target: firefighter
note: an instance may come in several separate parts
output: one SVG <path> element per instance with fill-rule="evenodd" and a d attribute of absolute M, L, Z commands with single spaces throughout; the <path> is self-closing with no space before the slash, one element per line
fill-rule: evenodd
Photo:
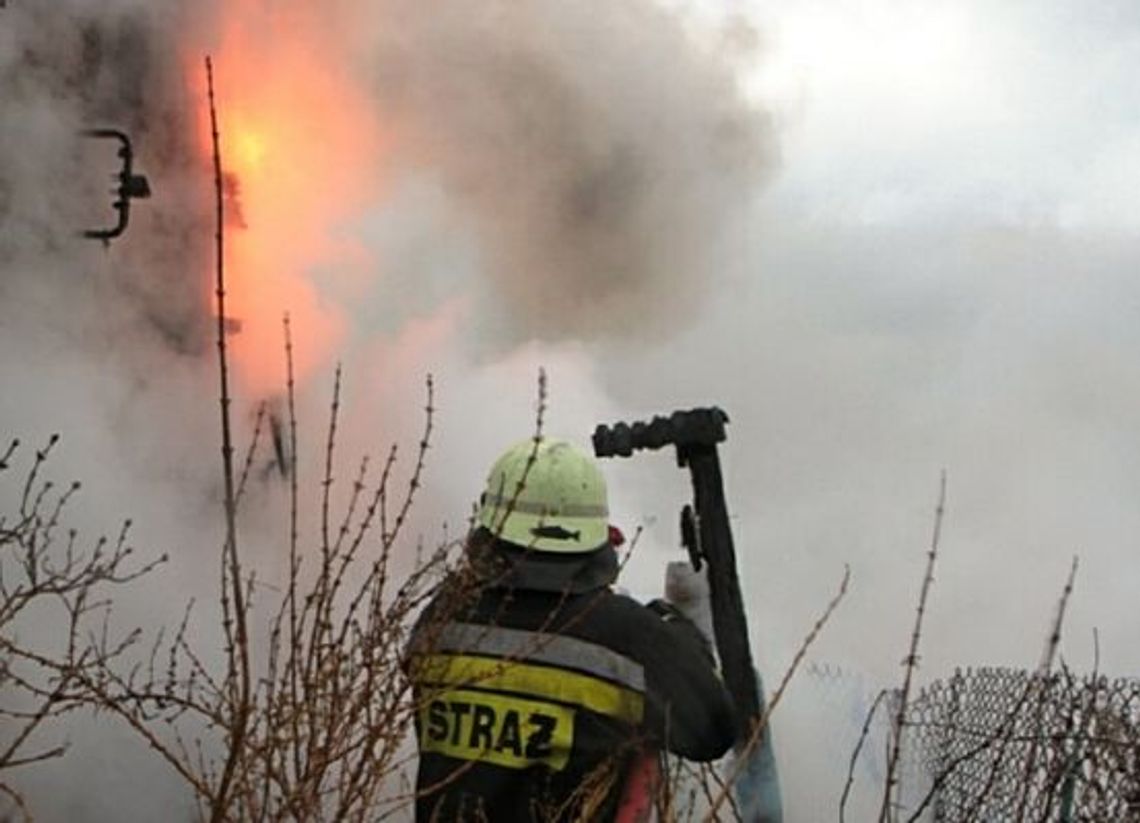
<path fill-rule="evenodd" d="M 416 698 L 419 753 L 416 817 L 419 821 L 485 820 L 494 821 L 608 820 L 628 818 L 630 781 L 645 780 L 645 752 L 667 750 L 692 761 L 709 761 L 721 757 L 734 742 L 733 702 L 718 676 L 708 642 L 694 625 L 662 603 L 645 606 L 610 589 L 618 574 L 617 531 L 609 525 L 606 484 L 596 461 L 565 440 L 531 438 L 508 449 L 493 465 L 466 548 L 467 564 L 446 581 L 417 623 L 410 642 L 409 667 Z"/>

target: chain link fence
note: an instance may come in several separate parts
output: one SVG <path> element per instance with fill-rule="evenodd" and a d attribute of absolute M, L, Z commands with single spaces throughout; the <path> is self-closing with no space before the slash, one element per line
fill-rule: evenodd
<path fill-rule="evenodd" d="M 928 685 L 909 706 L 902 744 L 909 753 L 907 769 L 918 795 L 908 804 L 912 813 L 924 807 L 927 817 L 936 821 L 1140 821 L 1140 680 L 1074 675 L 1067 671 L 1040 673 L 1003 668 L 959 669 L 952 677 Z"/>

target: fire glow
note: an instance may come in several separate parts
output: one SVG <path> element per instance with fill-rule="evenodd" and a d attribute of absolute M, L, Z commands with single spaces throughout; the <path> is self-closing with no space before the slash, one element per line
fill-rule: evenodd
<path fill-rule="evenodd" d="M 294 367 L 301 378 L 337 349 L 344 336 L 344 319 L 335 301 L 322 292 L 322 278 L 359 276 L 365 268 L 362 252 L 344 229 L 374 193 L 381 140 L 373 103 L 367 100 L 339 58 L 341 53 L 324 43 L 318 21 L 299 4 L 267 4 L 258 0 L 227 3 L 220 46 L 213 59 L 222 158 L 227 190 L 226 253 L 227 315 L 239 331 L 230 340 L 240 380 L 253 395 L 275 394 L 283 388 L 284 360 L 282 317 L 288 312 L 300 344 L 295 348 Z"/>

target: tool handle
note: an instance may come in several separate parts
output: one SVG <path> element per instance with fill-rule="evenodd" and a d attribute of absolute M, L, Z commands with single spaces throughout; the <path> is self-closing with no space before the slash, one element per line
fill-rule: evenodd
<path fill-rule="evenodd" d="M 737 739 L 740 744 L 749 738 L 761 712 L 761 705 L 749 640 L 745 609 L 739 579 L 720 466 L 715 446 L 695 446 L 679 450 L 679 456 L 690 470 L 699 525 L 701 554 L 707 566 L 714 633 L 725 685 L 733 696 L 737 713 Z"/>

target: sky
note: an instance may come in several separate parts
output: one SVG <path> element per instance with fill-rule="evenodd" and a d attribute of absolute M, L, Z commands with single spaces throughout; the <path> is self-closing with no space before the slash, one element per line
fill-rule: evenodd
<path fill-rule="evenodd" d="M 1137 628 L 1126 607 L 1138 583 L 1127 491 L 1135 483 L 1135 447 L 1129 423 L 1137 386 L 1131 363 L 1138 293 L 1130 275 L 1137 251 L 1140 109 L 1130 71 L 1140 63 L 1140 18 L 1131 4 L 809 3 L 771 7 L 769 72 L 756 71 L 757 93 L 772 92 L 781 129 L 782 170 L 757 207 L 768 232 L 754 284 L 758 305 L 782 315 L 783 334 L 762 332 L 751 340 L 771 402 L 760 401 L 789 426 L 774 443 L 791 482 L 770 481 L 775 495 L 796 494 L 833 557 L 839 533 L 851 541 L 850 562 L 871 590 L 900 546 L 898 527 L 916 510 L 930 513 L 941 467 L 950 475 L 946 541 L 930 618 L 931 646 L 946 646 L 942 665 L 1012 659 L 1020 646 L 1029 664 L 1038 654 L 1038 636 L 1074 553 L 1082 560 L 1067 645 L 1075 666 L 1091 667 L 1091 628 L 1100 628 L 1102 662 L 1125 673 L 1137 665 L 1128 646 Z M 984 613 L 1009 632 L 962 631 Z M 928 536 L 912 526 L 915 549 Z M 765 518 L 780 521 L 779 504 Z"/>
<path fill-rule="evenodd" d="M 126 616 L 158 616 L 174 592 L 209 589 L 213 570 L 201 561 L 220 540 L 216 438 L 216 375 L 197 322 L 211 311 L 200 273 L 209 267 L 201 146 L 201 52 L 213 52 L 237 187 L 229 191 L 233 236 L 235 346 L 240 413 L 281 391 L 279 315 L 289 309 L 298 341 L 303 420 L 316 444 L 337 359 L 345 363 L 344 455 L 415 439 L 427 372 L 436 377 L 436 436 L 415 530 L 428 536 L 463 522 L 493 457 L 533 428 L 537 369 L 549 374 L 547 430 L 587 443 L 594 425 L 716 403 L 730 413 L 729 439 L 721 452 L 756 657 L 767 684 L 777 681 L 849 565 L 852 589 L 808 658 L 846 673 L 851 686 L 833 710 L 843 716 L 868 692 L 900 681 L 942 470 L 948 477 L 946 517 L 923 637 L 921 681 L 970 665 L 1036 665 L 1073 556 L 1081 561 L 1059 652 L 1075 670 L 1136 673 L 1140 452 L 1136 439 L 1140 225 L 1140 8 L 1125 0 L 621 2 L 602 15 L 542 2 L 427 15 L 400 1 L 331 3 L 321 16 L 276 17 L 252 1 L 190 15 L 176 3 L 64 2 L 54 12 L 12 0 L 0 13 L 0 267 L 0 434 L 36 442 L 57 429 L 65 435 L 56 470 L 87 483 L 75 516 L 96 533 L 131 515 L 141 543 L 175 555 L 165 577 L 124 607 Z M 688 482 L 669 454 L 606 463 L 616 520 L 645 528 L 622 583 L 641 598 L 659 594 Z M 156 197 L 136 205 L 129 234 L 105 252 L 72 236 L 97 204 L 99 153 L 68 136 L 93 117 L 133 127 Z M 814 803 L 812 762 L 826 732 L 812 717 L 829 686 L 801 675 L 774 727 L 791 805 Z M 273 567 L 279 491 L 268 485 L 256 495 L 245 526 L 254 558 Z M 81 63 L 84 19 L 103 27 L 103 62 Z M 84 802 L 78 790 L 52 807 L 61 820 Z M 134 86 L 115 72 L 141 61 Z"/>

